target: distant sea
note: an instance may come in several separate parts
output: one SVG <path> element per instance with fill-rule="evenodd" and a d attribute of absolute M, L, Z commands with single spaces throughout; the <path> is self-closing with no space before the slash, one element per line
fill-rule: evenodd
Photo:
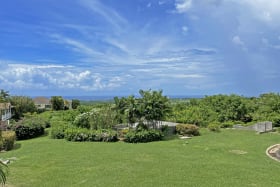
<path fill-rule="evenodd" d="M 63 96 L 64 99 L 72 100 L 73 99 L 77 99 L 83 101 L 106 101 L 113 100 L 115 96 Z M 205 96 L 201 95 L 194 95 L 188 96 L 178 95 L 174 95 L 172 96 L 167 96 L 171 99 L 183 99 L 198 98 L 202 98 Z M 128 97 L 126 96 L 117 96 L 120 97 Z M 137 97 L 136 95 L 135 97 Z"/>

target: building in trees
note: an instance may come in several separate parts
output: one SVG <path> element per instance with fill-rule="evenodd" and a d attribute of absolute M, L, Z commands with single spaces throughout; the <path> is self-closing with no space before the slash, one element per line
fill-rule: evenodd
<path fill-rule="evenodd" d="M 49 110 L 53 107 L 52 106 L 50 101 L 51 100 L 45 97 L 37 97 L 33 99 L 34 102 L 36 107 L 37 107 L 38 110 Z"/>

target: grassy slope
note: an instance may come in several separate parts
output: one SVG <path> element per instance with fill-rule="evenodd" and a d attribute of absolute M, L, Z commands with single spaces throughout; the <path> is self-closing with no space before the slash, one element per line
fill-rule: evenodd
<path fill-rule="evenodd" d="M 14 186 L 55 186 L 154 186 L 197 186 L 201 187 L 205 186 L 209 187 L 214 186 L 280 186 L 279 174 L 280 168 L 280 163 L 269 158 L 264 154 L 267 147 L 273 144 L 279 143 L 280 137 L 278 134 L 266 134 L 258 135 L 253 132 L 232 130 L 225 130 L 220 133 L 213 133 L 203 130 L 202 136 L 194 138 L 190 140 L 175 140 L 156 142 L 145 144 L 129 144 L 120 142 L 116 143 L 81 143 L 67 142 L 63 140 L 54 140 L 44 137 L 31 140 L 16 142 L 21 145 L 18 149 L 5 153 L 1 153 L 0 157 L 4 158 L 17 157 L 18 160 L 10 164 L 10 174 L 8 177 L 8 183 Z M 246 151 L 248 154 L 240 154 L 232 153 L 231 150 L 239 150 Z"/>

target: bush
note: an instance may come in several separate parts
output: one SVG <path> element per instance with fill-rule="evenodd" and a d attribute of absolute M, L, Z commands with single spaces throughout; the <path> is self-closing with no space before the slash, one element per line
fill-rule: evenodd
<path fill-rule="evenodd" d="M 185 135 L 198 136 L 200 135 L 199 131 L 199 127 L 195 125 L 189 124 L 179 124 L 177 125 L 176 126 L 176 132 L 180 135 Z"/>
<path fill-rule="evenodd" d="M 26 119 L 19 123 L 12 125 L 11 129 L 15 131 L 17 139 L 18 140 L 23 140 L 33 138 L 40 136 L 44 134 L 44 129 L 46 126 L 46 121 L 43 120 L 39 118 L 29 118 L 31 119 Z"/>
<path fill-rule="evenodd" d="M 17 140 L 22 140 L 34 138 L 40 136 L 44 134 L 44 128 L 42 126 L 36 125 L 35 124 L 31 126 L 24 125 L 20 125 L 14 126 L 16 127 L 12 129 L 14 130 L 16 134 Z"/>
<path fill-rule="evenodd" d="M 215 132 L 220 132 L 220 125 L 216 123 L 211 123 L 213 124 L 209 124 L 207 127 L 210 131 Z"/>
<path fill-rule="evenodd" d="M 16 138 L 16 135 L 14 131 L 2 131 L 2 145 L 3 143 L 2 148 L 3 150 L 8 151 L 13 149 Z"/>
<path fill-rule="evenodd" d="M 56 139 L 63 139 L 65 135 L 65 133 L 64 133 L 66 129 L 67 129 L 69 125 L 65 122 L 61 121 L 58 121 L 55 125 L 53 124 L 50 130 L 50 134 L 51 138 Z"/>
<path fill-rule="evenodd" d="M 124 140 L 125 142 L 134 143 L 145 143 L 147 142 L 158 141 L 163 139 L 163 135 L 161 131 L 157 130 L 150 129 L 152 130 L 143 130 L 139 131 L 135 130 L 130 130 L 125 136 Z"/>
<path fill-rule="evenodd" d="M 116 124 L 116 119 L 115 112 L 110 109 L 112 108 L 106 107 L 102 108 L 95 108 L 90 111 L 91 112 L 87 112 L 77 115 L 73 123 L 76 127 L 91 129 L 95 130 L 100 129 L 105 129 L 112 128 L 112 124 Z"/>
<path fill-rule="evenodd" d="M 234 122 L 223 122 L 225 123 L 221 123 L 220 128 L 233 128 Z"/>
<path fill-rule="evenodd" d="M 124 138 L 125 136 L 129 131 L 129 129 L 127 128 L 123 129 L 121 129 L 118 131 L 118 135 L 120 138 Z"/>
<path fill-rule="evenodd" d="M 112 130 L 91 130 L 84 128 L 69 128 L 64 131 L 65 139 L 69 141 L 81 141 L 79 142 L 86 141 L 97 141 L 110 142 L 114 142 L 118 141 L 117 134 L 117 132 Z"/>
<path fill-rule="evenodd" d="M 73 123 L 74 125 L 78 127 L 85 128 L 89 129 L 91 125 L 90 123 L 90 119 L 92 114 L 91 112 L 87 112 L 83 113 L 77 116 L 76 117 Z"/>

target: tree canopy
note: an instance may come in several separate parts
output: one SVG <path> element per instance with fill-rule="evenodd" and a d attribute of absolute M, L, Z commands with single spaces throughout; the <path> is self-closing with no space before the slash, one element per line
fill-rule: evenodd
<path fill-rule="evenodd" d="M 129 123 L 133 123 L 142 121 L 146 121 L 152 124 L 155 129 L 155 124 L 158 120 L 162 120 L 170 110 L 170 106 L 169 99 L 165 96 L 162 95 L 162 90 L 158 91 L 146 90 L 148 91 L 140 90 L 139 92 L 140 96 L 141 97 L 137 98 L 134 96 L 123 97 L 121 98 L 116 97 L 114 98 L 115 104 L 115 108 L 117 111 L 119 122 L 122 122 L 126 120 Z"/>

